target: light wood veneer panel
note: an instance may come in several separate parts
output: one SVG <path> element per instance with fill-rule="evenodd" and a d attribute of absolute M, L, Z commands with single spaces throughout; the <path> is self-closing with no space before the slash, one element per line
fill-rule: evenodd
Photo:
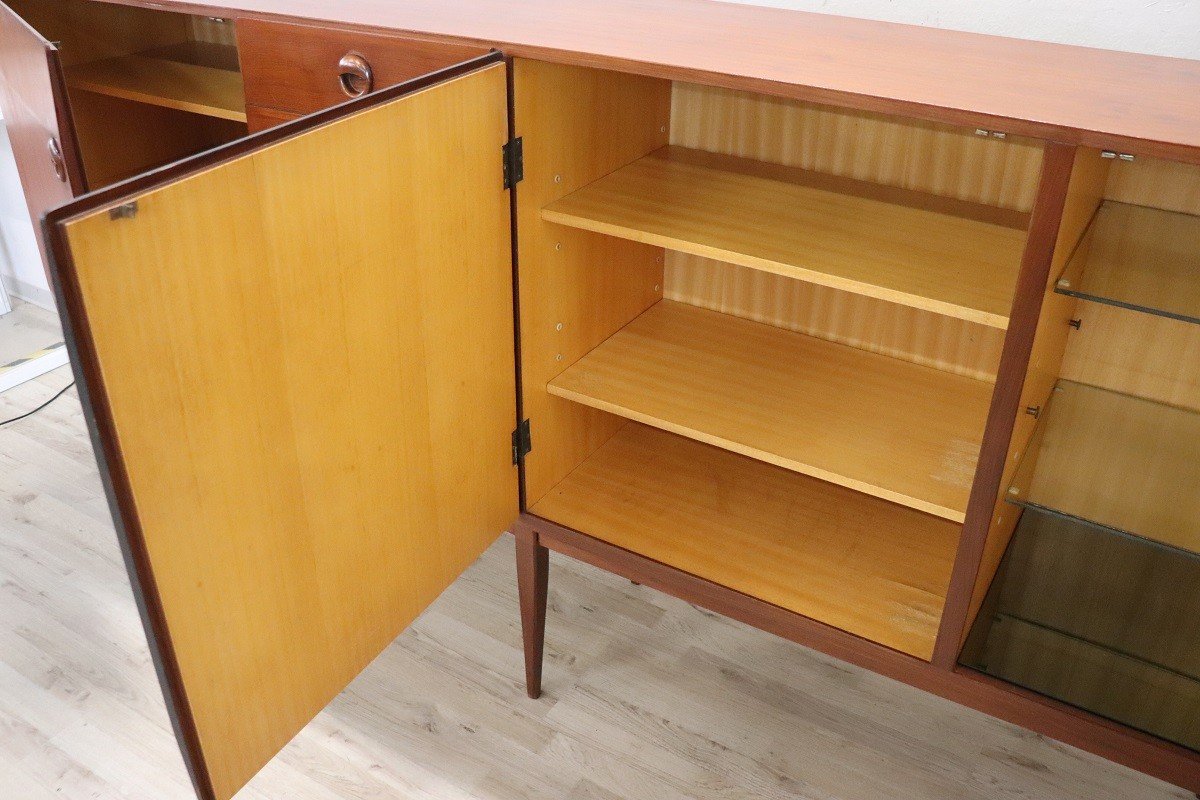
<path fill-rule="evenodd" d="M 1009 497 L 1196 553 L 1200 553 L 1200 444 L 1200 413 L 1064 380 L 1056 390 L 1013 484 L 1020 492 Z"/>
<path fill-rule="evenodd" d="M 749 268 L 668 250 L 665 259 L 664 298 L 721 312 L 981 380 L 994 381 L 1004 338 L 1004 330 Z"/>
<path fill-rule="evenodd" d="M 546 223 L 539 209 L 665 144 L 670 105 L 669 82 L 612 72 L 516 59 L 513 68 L 516 133 L 524 140 L 525 179 L 517 186 L 521 314 L 521 359 L 525 416 L 531 420 L 534 446 L 526 458 L 526 502 L 534 503 L 620 428 L 624 421 L 607 413 L 547 394 L 546 383 L 660 299 L 663 273 L 661 248 Z"/>
<path fill-rule="evenodd" d="M 234 121 L 246 122 L 245 98 L 242 77 L 239 71 L 203 64 L 191 63 L 155 55 L 135 54 L 72 66 L 66 70 L 68 84 L 72 89 L 92 91 L 101 94 Z M 225 46 L 209 45 L 216 48 Z"/>
<path fill-rule="evenodd" d="M 931 656 L 960 527 L 941 519 L 632 422 L 531 509 L 535 514 L 715 582 L 926 660 Z"/>
<path fill-rule="evenodd" d="M 112 220 L 104 209 L 66 224 L 81 293 L 143 541 L 205 760 L 219 799 L 233 795 L 501 533 L 517 513 L 517 479 L 508 444 L 515 417 L 509 196 L 502 186 L 500 149 L 508 134 L 505 66 L 496 65 L 268 146 L 142 194 L 134 218 Z"/>
<path fill-rule="evenodd" d="M 800 279 L 1001 328 L 1006 326 L 1025 238 L 1024 231 L 825 189 L 761 174 L 743 159 L 710 157 L 672 148 L 654 153 L 544 208 L 541 216 L 548 221 L 652 244 Z"/>
<path fill-rule="evenodd" d="M 975 129 L 787 100 L 778 97 L 677 81 L 673 88 L 671 144 L 784 165 L 1003 208 L 1031 212 L 1041 169 L 1042 145 L 1036 140 L 1014 137 L 1003 139 L 977 135 Z"/>
<path fill-rule="evenodd" d="M 992 389 L 990 384 L 671 301 L 662 301 L 553 380 L 548 388 L 552 394 L 959 522 L 963 521 Z"/>

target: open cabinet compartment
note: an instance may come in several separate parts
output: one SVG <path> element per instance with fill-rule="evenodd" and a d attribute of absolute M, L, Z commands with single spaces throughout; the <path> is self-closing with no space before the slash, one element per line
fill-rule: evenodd
<path fill-rule="evenodd" d="M 240 138 L 247 134 L 244 92 L 233 22 L 214 18 L 80 0 L 14 0 L 7 4 L 42 36 L 55 43 L 69 98 L 69 114 L 78 146 L 83 188 L 95 190 Z"/>
<path fill-rule="evenodd" d="M 965 666 L 1200 752 L 1200 629 L 1200 513 L 1197 466 L 1200 459 L 1200 336 L 1192 308 L 1200 288 L 1200 242 L 1195 225 L 1200 216 L 1200 166 L 1146 158 L 1114 161 L 1098 151 L 1082 150 L 1077 159 L 1022 404 L 1027 413 L 1019 418 L 975 595 L 977 611 L 959 661 Z"/>
<path fill-rule="evenodd" d="M 533 449 L 526 457 L 527 508 L 533 515 L 923 660 L 932 656 L 967 507 L 1041 165 L 1042 147 L 1031 142 L 716 88 L 518 60 L 515 65 L 515 119 L 524 142 L 525 174 L 519 201 L 522 371 L 525 414 L 531 422 Z"/>

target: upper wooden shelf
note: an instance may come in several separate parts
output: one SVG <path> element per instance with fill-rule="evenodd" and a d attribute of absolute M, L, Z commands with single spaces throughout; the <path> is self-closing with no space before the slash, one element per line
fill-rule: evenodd
<path fill-rule="evenodd" d="M 631 422 L 530 509 L 532 513 L 682 570 L 920 658 L 931 658 L 961 529 L 958 525 L 862 494 Z"/>
<path fill-rule="evenodd" d="M 1200 216 L 1109 201 L 1105 201 L 1098 209 L 1088 229 L 1056 285 L 1057 292 L 1085 299 L 1200 324 Z"/>
<path fill-rule="evenodd" d="M 541 214 L 545 220 L 741 265 L 1000 328 L 1006 329 L 1025 241 L 1024 216 L 1005 211 L 737 158 L 672 147 L 647 156 L 546 207 Z"/>
<path fill-rule="evenodd" d="M 992 384 L 676 302 L 661 301 L 550 382 L 549 393 L 958 522 L 963 522 L 992 392 Z"/>
<path fill-rule="evenodd" d="M 189 42 L 170 47 L 71 66 L 66 69 L 67 81 L 71 88 L 233 121 L 247 121 L 243 81 L 238 65 L 236 48 L 231 46 Z"/>
<path fill-rule="evenodd" d="M 1040 420 L 1007 495 L 1010 502 L 1083 521 L 1194 553 L 1200 553 L 1200 418 L 1200 413 L 1069 381 L 1060 381 Z"/>

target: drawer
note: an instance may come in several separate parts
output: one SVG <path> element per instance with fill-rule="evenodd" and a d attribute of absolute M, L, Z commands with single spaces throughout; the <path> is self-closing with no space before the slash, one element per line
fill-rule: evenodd
<path fill-rule="evenodd" d="M 302 114 L 310 113 L 343 102 L 370 83 L 370 89 L 377 89 L 405 81 L 486 53 L 486 48 L 324 27 L 243 19 L 236 24 L 247 105 Z"/>

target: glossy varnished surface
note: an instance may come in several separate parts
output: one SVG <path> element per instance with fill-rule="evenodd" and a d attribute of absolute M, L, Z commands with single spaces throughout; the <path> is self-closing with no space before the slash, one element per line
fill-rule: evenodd
<path fill-rule="evenodd" d="M 1060 45 L 704 0 L 614 0 L 604 3 L 533 0 L 517 4 L 500 0 L 406 0 L 358 0 L 332 5 L 322 0 L 153 0 L 156 6 L 224 15 L 233 13 L 302 18 L 460 38 L 499 45 L 509 53 L 774 92 L 839 104 L 968 124 L 982 123 L 1071 142 L 1182 154 L 1185 149 L 1200 147 L 1200 62 Z M 131 5 L 149 5 L 151 0 L 122 0 Z"/>
<path fill-rule="evenodd" d="M 512 539 L 504 536 L 239 795 L 239 800 L 346 800 L 350 798 L 461 800 L 725 800 L 738 795 L 770 800 L 869 800 L 900 795 L 908 800 L 986 800 L 1021 796 L 1049 800 L 1187 800 L 1191 794 L 709 612 L 552 553 L 546 693 L 538 702 L 524 699 Z M 0 657 L 0 796 L 30 800 L 190 800 L 193 796 L 161 701 L 77 402 L 70 394 L 39 415 L 0 432 Z M 63 371 L 0 396 L 0 418 L 29 409 L 67 382 Z"/>

